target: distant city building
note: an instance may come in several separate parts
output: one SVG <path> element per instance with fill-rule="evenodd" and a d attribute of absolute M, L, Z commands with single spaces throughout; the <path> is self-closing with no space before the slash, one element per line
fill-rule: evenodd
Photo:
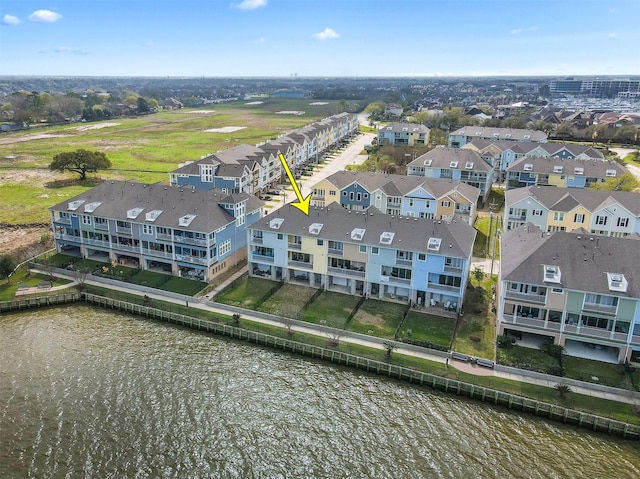
<path fill-rule="evenodd" d="M 586 78 L 582 79 L 575 79 L 553 80 L 550 83 L 550 93 L 558 93 L 582 95 L 596 97 L 605 97 L 609 98 L 618 96 L 619 93 L 638 94 L 640 91 L 640 79 L 628 79 L 630 78 L 615 79 L 611 78 L 607 79 L 601 79 Z"/>
<path fill-rule="evenodd" d="M 243 193 L 225 194 L 218 190 L 205 190 L 123 181 L 105 181 L 104 183 L 50 208 L 53 233 L 57 252 L 103 262 L 167 273 L 186 278 L 209 281 L 246 257 L 246 228 L 262 217 L 263 203 L 253 196 Z"/>

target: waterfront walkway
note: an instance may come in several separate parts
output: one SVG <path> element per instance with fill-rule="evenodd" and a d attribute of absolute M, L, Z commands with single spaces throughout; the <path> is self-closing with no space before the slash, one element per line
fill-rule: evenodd
<path fill-rule="evenodd" d="M 453 359 L 447 354 L 396 342 L 395 354 L 417 357 L 444 364 L 459 371 L 470 374 L 495 377 L 553 388 L 559 383 L 570 382 L 571 390 L 576 393 L 640 406 L 640 393 L 578 381 L 568 381 L 564 378 L 549 376 L 513 368 L 497 367 L 501 370 L 487 368 L 473 363 Z M 89 275 L 84 283 L 141 296 L 147 296 L 152 299 L 186 305 L 192 308 L 229 316 L 229 310 L 209 300 L 228 284 L 242 275 L 244 270 L 233 275 L 212 292 L 201 298 L 172 294 L 148 288 L 141 290 L 135 285 L 119 282 L 115 284 L 105 284 L 102 278 Z M 380 338 L 355 337 L 346 335 L 340 337 L 340 341 L 364 346 L 375 349 L 385 350 Z M 332 340 L 332 334 L 328 331 L 323 331 L 315 325 L 306 326 L 297 321 L 291 325 L 291 331 L 325 337 Z M 272 320 L 250 310 L 244 310 L 241 315 L 244 319 L 281 328 L 285 327 L 282 321 Z M 58 270 L 57 275 L 73 280 L 72 275 Z M 57 290 L 76 286 L 75 281 L 61 287 L 51 288 Z"/>

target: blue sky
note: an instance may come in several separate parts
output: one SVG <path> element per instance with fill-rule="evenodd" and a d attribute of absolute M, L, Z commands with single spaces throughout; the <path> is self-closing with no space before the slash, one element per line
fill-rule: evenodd
<path fill-rule="evenodd" d="M 640 75 L 640 0 L 227 0 L 185 0 L 176 3 L 163 0 L 2 0 L 0 7 L 0 75 L 175 76 L 313 76 L 429 76 L 540 75 Z"/>

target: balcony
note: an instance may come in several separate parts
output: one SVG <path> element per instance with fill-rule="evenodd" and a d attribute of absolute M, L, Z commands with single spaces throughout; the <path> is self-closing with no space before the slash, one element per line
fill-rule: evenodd
<path fill-rule="evenodd" d="M 206 239 L 198 239 L 185 236 L 175 235 L 175 241 L 179 243 L 186 244 L 204 246 L 208 245 Z"/>
<path fill-rule="evenodd" d="M 513 221 L 517 221 L 526 222 L 526 214 L 509 214 L 508 217 L 509 220 Z"/>
<path fill-rule="evenodd" d="M 588 312 L 592 312 L 610 315 L 616 315 L 617 306 L 612 305 L 608 305 L 593 303 L 589 303 L 585 302 L 582 307 L 582 311 Z"/>
<path fill-rule="evenodd" d="M 55 239 L 80 243 L 81 241 L 81 237 L 79 236 L 56 233 L 55 235 Z"/>
<path fill-rule="evenodd" d="M 109 241 L 97 240 L 98 239 L 85 238 L 83 242 L 86 244 L 96 246 L 106 247 L 110 247 L 110 243 Z"/>
<path fill-rule="evenodd" d="M 449 266 L 445 265 L 443 271 L 449 273 L 455 273 L 462 274 L 462 268 L 451 266 Z"/>
<path fill-rule="evenodd" d="M 546 304 L 546 294 L 539 294 L 519 293 L 507 290 L 504 295 L 506 299 L 514 300 L 529 303 L 542 304 Z"/>
<path fill-rule="evenodd" d="M 252 261 L 265 262 L 270 263 L 274 263 L 275 258 L 273 257 L 275 256 L 270 256 L 254 253 L 252 253 L 251 256 Z"/>
<path fill-rule="evenodd" d="M 344 254 L 342 249 L 340 249 L 328 248 L 328 253 L 329 255 L 338 256 L 342 257 L 343 255 Z"/>
<path fill-rule="evenodd" d="M 99 230 L 103 230 L 108 231 L 109 228 L 108 223 L 95 223 L 94 228 L 94 229 Z"/>
<path fill-rule="evenodd" d="M 71 225 L 71 219 L 70 217 L 62 218 L 64 217 L 59 217 L 54 220 L 55 223 L 60 223 L 64 224 Z"/>
<path fill-rule="evenodd" d="M 311 269 L 313 269 L 313 263 L 310 263 L 298 261 L 289 260 L 288 262 L 288 266 L 292 268 Z"/>
<path fill-rule="evenodd" d="M 156 235 L 156 239 L 164 241 L 169 241 L 170 243 L 173 239 L 171 234 L 167 234 L 157 233 Z"/>
<path fill-rule="evenodd" d="M 162 251 L 152 249 L 143 248 L 142 253 L 149 256 L 159 257 L 167 259 L 173 259 L 173 253 Z"/>
<path fill-rule="evenodd" d="M 133 252 L 139 253 L 140 251 L 140 246 L 135 246 L 127 244 L 116 243 L 112 243 L 112 248 L 114 249 Z"/>
<path fill-rule="evenodd" d="M 429 289 L 449 292 L 456 293 L 460 293 L 461 286 L 451 286 L 432 282 L 428 282 L 427 286 Z"/>
<path fill-rule="evenodd" d="M 261 237 L 251 237 L 251 243 L 253 244 L 262 245 L 263 243 L 263 238 Z"/>
<path fill-rule="evenodd" d="M 624 333 L 609 331 L 605 329 L 585 326 L 565 325 L 564 329 L 564 333 L 573 334 L 595 338 L 611 340 L 623 342 L 627 341 L 628 334 Z"/>
<path fill-rule="evenodd" d="M 361 278 L 365 278 L 365 272 L 363 269 L 362 271 L 358 270 L 339 268 L 332 267 L 328 267 L 327 270 L 330 273 L 349 276 Z"/>
<path fill-rule="evenodd" d="M 640 345 L 640 335 L 633 334 L 631 338 L 631 344 L 636 345 Z"/>
<path fill-rule="evenodd" d="M 312 199 L 315 200 L 319 200 L 324 201 L 325 199 L 325 195 L 323 192 L 322 194 L 318 193 L 313 193 L 312 195 Z"/>
<path fill-rule="evenodd" d="M 401 278 L 393 276 L 382 274 L 380 278 L 380 282 L 384 283 L 397 284 L 406 285 L 410 285 L 411 283 L 411 279 Z"/>
<path fill-rule="evenodd" d="M 412 266 L 413 263 L 412 260 L 404 259 L 400 258 L 396 258 L 395 263 L 397 265 L 408 266 Z"/>
<path fill-rule="evenodd" d="M 302 245 L 298 243 L 288 243 L 288 249 L 298 250 L 299 252 L 302 248 Z"/>
<path fill-rule="evenodd" d="M 560 331 L 561 325 L 559 322 L 545 321 L 541 319 L 535 318 L 531 318 L 519 316 L 515 316 L 511 314 L 504 314 L 501 321 L 505 324 L 512 324 L 525 327 L 538 329 L 543 330 L 558 332 Z"/>
<path fill-rule="evenodd" d="M 178 255 L 176 254 L 175 258 L 179 261 L 187 262 L 193 264 L 207 265 L 209 259 L 205 258 L 201 258 L 193 256 L 185 255 Z"/>
<path fill-rule="evenodd" d="M 119 233 L 130 235 L 132 234 L 132 229 L 133 228 L 129 227 L 116 226 L 116 232 Z"/>

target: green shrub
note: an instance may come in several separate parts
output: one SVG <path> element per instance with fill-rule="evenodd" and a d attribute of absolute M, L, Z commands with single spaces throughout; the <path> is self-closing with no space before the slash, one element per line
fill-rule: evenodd
<path fill-rule="evenodd" d="M 515 338 L 505 335 L 499 335 L 497 338 L 497 343 L 498 347 L 503 348 L 508 348 L 512 347 L 515 343 Z"/>
<path fill-rule="evenodd" d="M 548 354 L 552 357 L 560 359 L 561 358 L 564 351 L 564 350 L 563 346 L 554 344 L 552 343 L 544 343 L 540 348 L 540 350 Z"/>

